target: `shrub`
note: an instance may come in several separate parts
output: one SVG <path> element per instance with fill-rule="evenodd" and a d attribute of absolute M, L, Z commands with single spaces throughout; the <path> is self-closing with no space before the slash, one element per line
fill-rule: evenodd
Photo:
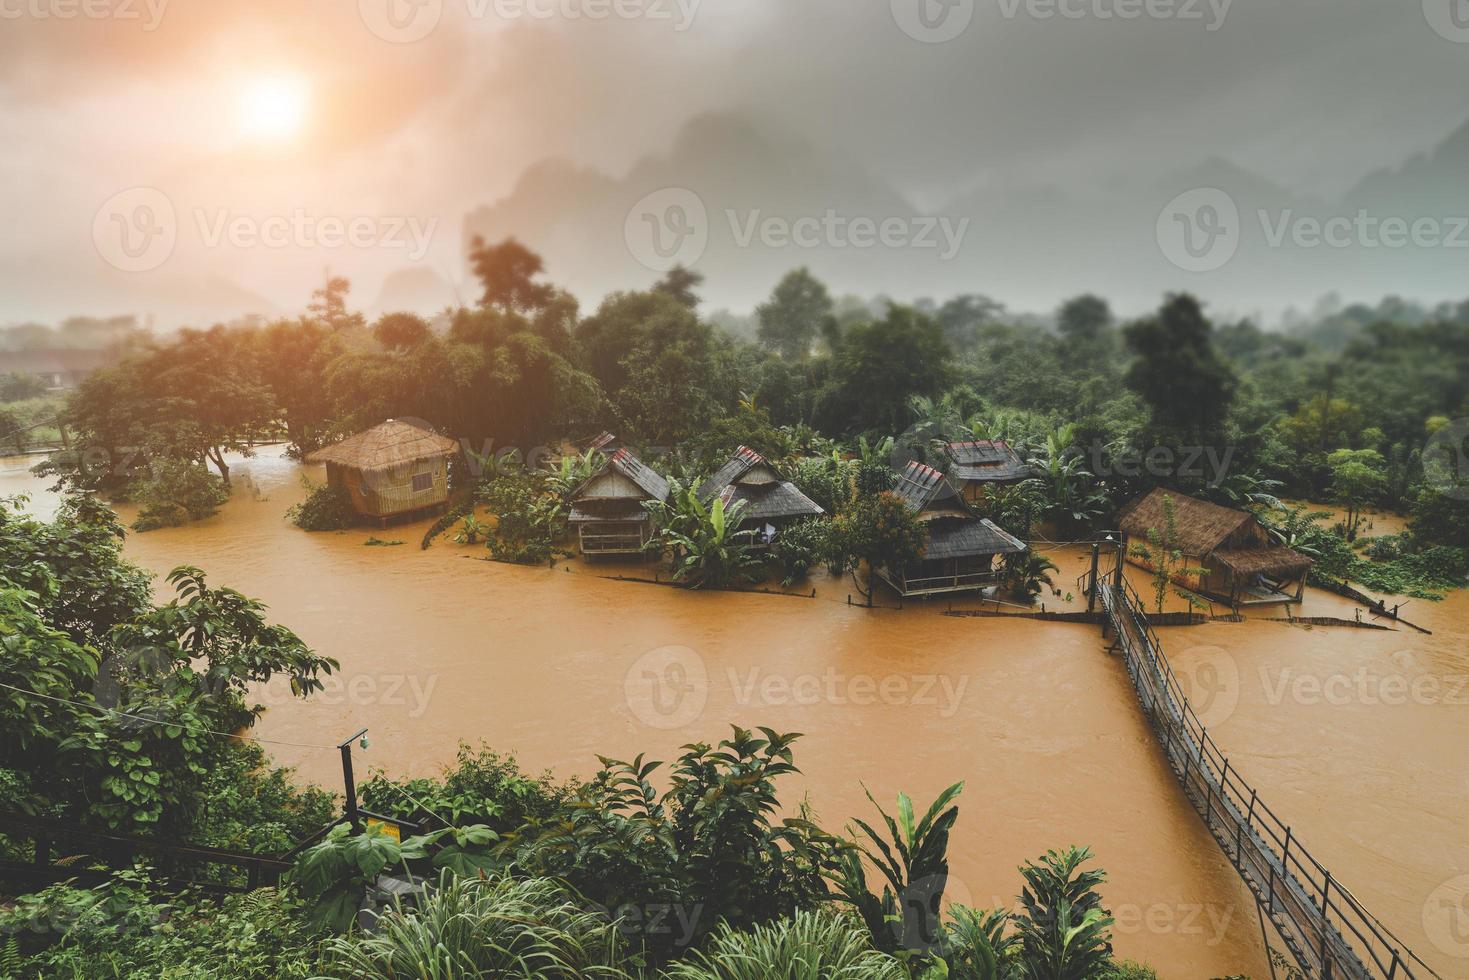
<path fill-rule="evenodd" d="M 695 588 L 727 588 L 737 583 L 758 581 L 765 558 L 754 546 L 754 531 L 738 529 L 747 503 L 739 500 L 726 509 L 724 500 L 717 497 L 707 506 L 692 486 L 685 488 L 674 482 L 668 502 L 649 507 L 658 526 L 657 535 L 648 544 L 649 549 L 672 555 L 674 580 Z"/>
<path fill-rule="evenodd" d="M 791 477 L 794 485 L 805 495 L 819 505 L 829 514 L 835 515 L 845 510 L 852 497 L 851 464 L 834 453 L 830 456 L 801 460 Z"/>
<path fill-rule="evenodd" d="M 392 910 L 380 917 L 373 935 L 335 939 L 330 944 L 333 974 L 366 980 L 419 977 L 429 980 L 480 977 L 533 980 L 631 980 L 632 976 L 617 965 L 627 959 L 617 927 L 599 914 L 580 908 L 561 885 L 546 879 L 514 880 L 502 877 L 470 878 L 443 874 L 437 886 L 415 911 Z"/>
<path fill-rule="evenodd" d="M 43 397 L 48 390 L 46 381 L 38 375 L 16 372 L 10 372 L 0 376 L 0 402 L 7 403 Z"/>
<path fill-rule="evenodd" d="M 460 743 L 456 763 L 446 768 L 438 779 L 393 780 L 378 772 L 359 786 L 364 806 L 375 812 L 429 826 L 445 821 L 456 826 L 482 823 L 503 834 L 528 822 L 548 819 L 569 796 L 569 790 L 554 784 L 549 773 L 536 777 L 523 773 L 513 756 L 503 756 L 483 744 L 476 752 L 468 743 Z"/>
<path fill-rule="evenodd" d="M 289 894 L 269 888 L 218 900 L 185 893 L 164 898 L 139 888 L 137 876 L 124 871 L 96 890 L 58 886 L 72 901 L 113 904 L 114 917 L 105 928 L 73 930 L 66 939 L 34 954 L 20 968 L 4 974 L 58 980 L 100 976 L 142 980 L 161 977 L 179 978 L 227 977 L 233 980 L 286 980 L 319 976 L 325 967 L 323 938 L 303 926 L 299 904 Z M 131 892 L 120 910 L 115 907 L 124 890 Z"/>
<path fill-rule="evenodd" d="M 136 531 L 144 531 L 171 526 L 177 526 L 213 515 L 229 496 L 229 485 L 199 464 L 177 459 L 159 459 L 153 461 L 144 477 L 134 483 L 127 492 L 128 497 L 142 506 L 133 527 Z"/>
<path fill-rule="evenodd" d="M 305 500 L 291 507 L 287 512 L 287 518 L 299 528 L 315 532 L 345 530 L 356 524 L 357 516 L 349 494 L 345 487 L 338 485 L 320 485 L 311 487 Z"/>
<path fill-rule="evenodd" d="M 1104 908 L 1097 888 L 1107 877 L 1101 869 L 1081 871 L 1080 866 L 1091 858 L 1090 848 L 1070 847 L 1061 852 L 1050 851 L 1037 862 L 1028 862 L 1019 869 L 1026 883 L 1021 896 L 1022 914 L 1017 921 L 1022 950 L 1021 958 L 1028 976 L 1065 980 L 1086 980 L 1107 974 L 1112 956 L 1110 929 L 1113 920 Z"/>
<path fill-rule="evenodd" d="M 717 930 L 706 949 L 694 952 L 687 960 L 675 964 L 662 974 L 668 980 L 767 980 L 800 977 L 839 977 L 845 980 L 907 980 L 909 973 L 899 960 L 878 952 L 870 945 L 862 928 L 850 918 L 827 911 L 800 911 L 791 918 L 739 932 L 726 925 Z"/>
<path fill-rule="evenodd" d="M 477 498 L 495 513 L 497 522 L 488 542 L 491 553 L 498 559 L 525 564 L 539 564 L 550 560 L 554 545 L 565 533 L 564 513 L 560 498 L 548 491 L 542 474 L 513 469 L 482 485 L 477 492 Z"/>
<path fill-rule="evenodd" d="M 771 549 L 771 554 L 779 564 L 782 572 L 782 585 L 789 586 L 806 577 L 810 569 L 822 560 L 827 550 L 829 522 L 818 518 L 795 523 L 779 531 Z"/>
<path fill-rule="evenodd" d="M 824 838 L 805 825 L 785 824 L 777 818 L 776 780 L 794 772 L 791 745 L 796 737 L 761 729 L 762 738 L 738 728 L 716 748 L 704 743 L 690 745 L 672 767 L 671 787 L 661 794 L 649 780 L 660 764 L 639 756 L 628 763 L 604 758 L 602 771 L 578 791 L 577 798 L 553 819 L 525 831 L 526 842 L 516 856 L 517 866 L 533 874 L 558 878 L 615 915 L 627 908 L 643 914 L 647 919 L 624 923 L 624 932 L 636 929 L 649 952 L 660 960 L 695 944 L 722 920 L 738 929 L 784 917 L 813 904 L 826 893 L 812 855 Z M 678 911 L 684 921 L 670 929 L 668 920 L 652 913 L 657 909 Z"/>

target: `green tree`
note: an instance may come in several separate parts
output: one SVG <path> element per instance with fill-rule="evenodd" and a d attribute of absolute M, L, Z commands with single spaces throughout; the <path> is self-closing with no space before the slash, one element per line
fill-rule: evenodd
<path fill-rule="evenodd" d="M 910 400 L 915 396 L 939 397 L 952 381 L 952 353 L 937 324 L 908 307 L 893 305 L 883 320 L 849 327 L 834 358 L 831 378 L 824 393 L 820 416 L 827 431 L 859 432 L 873 430 L 896 432 L 904 430 L 910 416 Z"/>
<path fill-rule="evenodd" d="M 758 338 L 762 344 L 790 361 L 807 357 L 824 323 L 832 317 L 834 306 L 825 285 L 813 276 L 807 268 L 801 267 L 787 274 L 777 285 L 768 301 L 757 306 Z"/>
<path fill-rule="evenodd" d="M 555 294 L 555 287 L 533 281 L 543 272 L 543 259 L 511 237 L 496 245 L 487 244 L 483 237 L 475 236 L 471 243 L 469 258 L 472 271 L 484 287 L 480 305 L 499 309 L 503 312 L 524 312 L 537 310 L 551 302 Z"/>
<path fill-rule="evenodd" d="M 895 494 L 888 492 L 860 498 L 845 512 L 834 518 L 831 531 L 832 560 L 837 572 L 850 570 L 854 585 L 870 607 L 875 586 L 874 578 L 879 568 L 900 569 L 921 557 L 926 535 L 913 510 Z M 857 575 L 864 564 L 867 570 L 866 587 Z"/>
<path fill-rule="evenodd" d="M 1183 441 L 1194 440 L 1196 445 L 1206 445 L 1222 433 L 1238 380 L 1212 344 L 1212 328 L 1196 299 L 1187 294 L 1170 295 L 1156 316 L 1130 324 L 1124 331 L 1125 342 L 1136 358 L 1126 374 L 1126 383 L 1150 406 L 1154 429 Z"/>
<path fill-rule="evenodd" d="M 675 444 L 703 430 L 719 405 L 733 405 L 735 392 L 721 376 L 724 348 L 709 326 L 699 321 L 694 312 L 667 293 L 651 292 L 615 293 L 605 299 L 596 312 L 578 325 L 575 333 L 585 368 L 598 380 L 626 437 L 659 444 Z"/>
<path fill-rule="evenodd" d="M 384 315 L 373 326 L 374 335 L 382 346 L 391 350 L 407 351 L 417 346 L 431 335 L 430 327 L 422 318 L 412 313 L 399 312 Z"/>
<path fill-rule="evenodd" d="M 1089 365 L 1095 368 L 1109 361 L 1112 356 L 1115 338 L 1112 313 L 1107 301 L 1090 293 L 1070 299 L 1062 305 L 1057 316 L 1057 329 L 1062 342 L 1060 357 L 1062 363 L 1072 368 Z"/>
<path fill-rule="evenodd" d="M 313 318 L 332 331 L 345 330 L 365 326 L 365 321 L 361 313 L 348 311 L 346 303 L 346 299 L 351 289 L 350 281 L 344 277 L 329 277 L 324 285 L 313 292 L 308 311 Z"/>
<path fill-rule="evenodd" d="M 681 265 L 676 265 L 666 273 L 662 279 L 653 287 L 654 291 L 667 294 L 689 309 L 696 309 L 700 303 L 700 297 L 694 292 L 704 281 L 704 275 Z"/>
<path fill-rule="evenodd" d="M 1379 451 L 1368 449 L 1358 450 L 1340 449 L 1329 454 L 1327 461 L 1331 474 L 1331 487 L 1332 501 L 1346 508 L 1346 522 L 1348 537 L 1354 537 L 1361 522 L 1363 508 L 1376 503 L 1386 491 L 1387 486 L 1384 471 L 1385 461 Z"/>

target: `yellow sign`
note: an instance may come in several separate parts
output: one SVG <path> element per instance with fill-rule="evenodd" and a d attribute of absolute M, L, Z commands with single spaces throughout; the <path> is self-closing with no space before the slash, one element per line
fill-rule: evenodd
<path fill-rule="evenodd" d="M 401 834 L 399 824 L 372 818 L 368 818 L 365 825 L 369 828 L 375 828 L 387 836 L 401 842 Z"/>

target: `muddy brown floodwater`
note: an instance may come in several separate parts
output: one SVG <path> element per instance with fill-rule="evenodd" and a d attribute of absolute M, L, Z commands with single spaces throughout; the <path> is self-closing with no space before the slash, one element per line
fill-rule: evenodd
<path fill-rule="evenodd" d="M 417 546 L 426 525 L 309 535 L 286 524 L 283 511 L 302 496 L 300 467 L 267 450 L 235 467 L 235 496 L 219 515 L 193 526 L 129 536 L 127 555 L 157 574 L 185 561 L 204 568 L 212 581 L 264 599 L 274 617 L 343 666 L 329 690 L 304 703 L 267 688 L 261 738 L 326 746 L 369 726 L 371 747 L 357 753 L 358 766 L 411 775 L 432 774 L 464 740 L 514 752 L 525 767 L 566 777 L 594 772 L 597 754 L 670 759 L 685 742 L 720 739 L 730 723 L 804 732 L 783 798 L 791 807 L 805 796 L 830 828 L 869 811 L 862 785 L 886 802 L 902 789 L 924 803 L 952 781 L 967 782 L 952 842 L 951 899 L 978 905 L 1010 904 L 1018 890 L 1017 865 L 1055 846 L 1089 843 L 1110 875 L 1104 893 L 1115 915 L 1118 953 L 1149 961 L 1170 979 L 1269 974 L 1253 901 L 1176 786 L 1138 709 L 1125 671 L 1090 626 L 943 615 L 947 602 L 869 610 L 847 606 L 848 582 L 819 579 L 817 598 L 690 592 L 602 577 L 647 572 L 621 564 L 523 568 L 475 560 L 485 552 L 442 539 L 426 552 Z M 1469 976 L 1469 933 L 1456 929 L 1469 883 L 1464 746 L 1469 743 L 1468 593 L 1437 604 L 1414 601 L 1404 612 L 1435 635 L 1287 625 L 1264 620 L 1163 630 L 1163 641 L 1236 767 L 1366 906 L 1445 976 Z M 334 749 L 272 744 L 272 757 L 333 790 L 341 778 Z M 1047 608 L 1078 608 L 1075 582 L 1087 562 L 1082 548 L 1052 549 L 1062 569 Z M 0 461 L 0 494 L 30 491 L 41 513 L 55 504 L 15 460 Z M 1351 602 L 1311 589 L 1303 614 L 1354 617 Z M 372 535 L 402 546 L 364 547 Z"/>

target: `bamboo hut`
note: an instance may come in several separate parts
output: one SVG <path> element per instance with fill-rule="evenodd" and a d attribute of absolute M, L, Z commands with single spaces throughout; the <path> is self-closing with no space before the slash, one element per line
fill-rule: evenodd
<path fill-rule="evenodd" d="M 903 596 L 908 597 L 976 590 L 1000 583 L 1004 571 L 994 562 L 995 556 L 1023 553 L 1028 549 L 1025 544 L 989 520 L 978 516 L 965 498 L 939 470 L 913 460 L 901 475 L 894 491 L 924 524 L 925 542 L 920 559 L 900 569 L 878 568 L 878 574 Z"/>
<path fill-rule="evenodd" d="M 1028 467 L 1008 443 L 1001 440 L 976 440 L 949 443 L 946 448 L 950 462 L 949 475 L 966 500 L 972 505 L 983 505 L 988 501 L 994 488 L 1014 485 L 1032 476 Z"/>
<path fill-rule="evenodd" d="M 573 493 L 568 523 L 577 529 L 580 550 L 585 555 L 617 555 L 640 554 L 653 533 L 652 516 L 644 506 L 645 502 L 666 500 L 669 492 L 668 482 L 644 464 L 625 447 L 615 451 L 602 467 Z"/>
<path fill-rule="evenodd" d="M 1119 514 L 1119 528 L 1123 536 L 1122 546 L 1135 565 L 1151 567 L 1150 563 L 1129 554 L 1128 538 L 1146 543 L 1150 531 L 1166 534 L 1165 496 L 1173 502 L 1175 535 L 1169 549 L 1181 552 L 1185 565 L 1203 572 L 1177 577 L 1177 584 L 1237 608 L 1241 606 L 1301 602 L 1313 560 L 1273 540 L 1266 529 L 1253 514 L 1159 488 L 1129 503 Z"/>
<path fill-rule="evenodd" d="M 346 489 L 354 508 L 359 514 L 386 524 L 389 519 L 420 513 L 444 507 L 448 497 L 448 460 L 459 452 L 457 443 L 419 424 L 390 419 L 381 424 L 309 455 L 308 462 L 326 464 L 328 485 Z"/>
<path fill-rule="evenodd" d="M 745 446 L 740 446 L 730 459 L 698 488 L 700 499 L 711 504 L 715 498 L 723 500 L 726 510 L 739 501 L 745 504 L 739 529 L 755 531 L 755 544 L 767 546 L 774 542 L 781 529 L 797 521 L 823 515 L 824 510 L 788 481 L 782 480 L 772 465 L 760 454 Z"/>

